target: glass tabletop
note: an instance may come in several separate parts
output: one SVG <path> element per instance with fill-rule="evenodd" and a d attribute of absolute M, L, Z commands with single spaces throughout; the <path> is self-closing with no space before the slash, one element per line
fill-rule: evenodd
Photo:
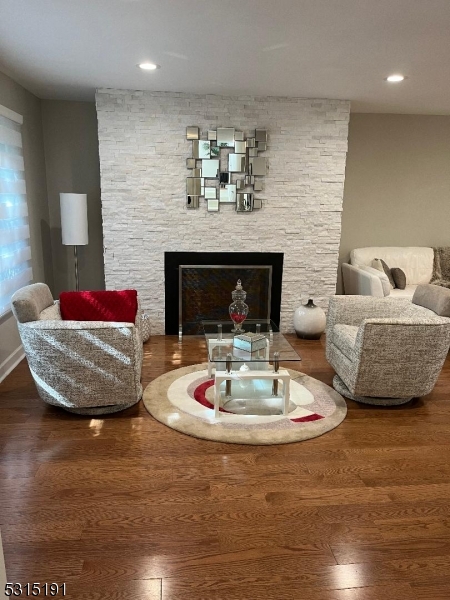
<path fill-rule="evenodd" d="M 267 319 L 252 320 L 247 318 L 242 325 L 244 331 L 243 335 L 249 333 L 262 335 L 265 339 L 265 344 L 258 340 L 256 346 L 263 346 L 252 352 L 235 346 L 234 341 L 235 335 L 240 335 L 232 332 L 234 325 L 231 321 L 219 321 L 203 320 L 202 324 L 207 344 L 209 362 L 225 362 L 227 354 L 231 352 L 233 361 L 248 362 L 274 362 L 275 353 L 279 354 L 278 360 L 282 362 L 289 361 L 302 361 L 300 356 L 272 321 Z"/>

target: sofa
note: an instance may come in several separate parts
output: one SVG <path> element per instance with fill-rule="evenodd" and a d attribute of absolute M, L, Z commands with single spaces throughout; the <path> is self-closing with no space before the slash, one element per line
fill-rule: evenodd
<path fill-rule="evenodd" d="M 342 270 L 344 290 L 345 295 L 357 295 L 372 296 L 381 298 L 387 295 L 394 298 L 406 298 L 411 300 L 417 285 L 430 283 L 433 272 L 434 253 L 432 247 L 367 247 L 352 250 L 350 254 L 350 263 L 342 263 Z M 386 275 L 372 267 L 372 261 L 376 258 L 383 259 L 390 268 L 397 267 L 403 270 L 406 276 L 406 288 L 402 290 L 396 288 L 390 289 L 389 281 Z"/>
<path fill-rule="evenodd" d="M 428 394 L 434 387 L 447 355 L 450 344 L 450 290 L 434 285 L 418 285 L 412 302 L 405 298 L 381 298 L 358 296 L 336 296 L 331 298 L 328 310 L 326 332 L 326 358 L 336 372 L 332 386 L 341 394 L 353 400 L 368 404 L 391 405 L 402 404 L 414 398 Z"/>

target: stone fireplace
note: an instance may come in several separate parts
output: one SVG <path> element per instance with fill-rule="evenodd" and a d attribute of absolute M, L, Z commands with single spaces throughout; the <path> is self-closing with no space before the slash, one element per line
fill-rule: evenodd
<path fill-rule="evenodd" d="M 316 303 L 326 308 L 329 296 L 335 294 L 341 226 L 341 217 L 349 116 L 348 101 L 268 97 L 199 95 L 167 92 L 152 92 L 104 89 L 96 94 L 100 153 L 106 289 L 137 288 L 144 309 L 149 313 L 153 335 L 165 333 L 167 305 L 178 304 L 178 296 L 166 292 L 165 253 L 284 253 L 280 306 L 280 327 L 282 331 L 293 331 L 293 312 L 300 302 L 312 297 Z M 207 212 L 204 206 L 197 210 L 186 209 L 186 159 L 191 156 L 192 146 L 186 139 L 186 126 L 198 125 L 203 132 L 220 127 L 234 127 L 246 135 L 257 128 L 268 130 L 267 156 L 268 169 L 261 197 L 264 208 L 252 213 L 238 213 L 229 205 L 220 205 L 220 212 Z"/>
<path fill-rule="evenodd" d="M 165 334 L 178 334 L 181 328 L 183 334 L 201 334 L 200 320 L 204 319 L 217 320 L 229 320 L 228 307 L 231 302 L 231 292 L 235 288 L 237 280 L 241 279 L 243 286 L 247 293 L 247 303 L 250 309 L 249 318 L 256 319 L 271 319 L 279 326 L 280 319 L 283 253 L 219 252 L 206 253 L 200 252 L 165 252 Z M 179 302 L 173 302 L 177 297 Z"/>

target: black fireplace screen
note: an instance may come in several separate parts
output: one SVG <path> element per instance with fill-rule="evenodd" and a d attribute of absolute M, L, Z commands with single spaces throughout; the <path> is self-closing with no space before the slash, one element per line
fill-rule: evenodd
<path fill-rule="evenodd" d="M 216 266 L 180 265 L 179 270 L 180 283 L 179 288 L 180 293 L 179 304 L 179 324 L 182 328 L 183 334 L 198 334 L 202 332 L 200 321 L 205 320 L 229 320 L 228 308 L 232 300 L 231 292 L 235 289 L 237 282 L 240 278 L 243 287 L 247 294 L 246 302 L 249 307 L 248 319 L 270 319 L 272 269 L 271 265 L 255 266 Z"/>
<path fill-rule="evenodd" d="M 183 334 L 201 334 L 201 320 L 229 320 L 228 308 L 232 300 L 231 294 L 239 278 L 247 295 L 246 303 L 249 307 L 248 319 L 270 319 L 279 327 L 280 318 L 283 260 L 283 253 L 257 252 L 164 252 L 165 293 L 165 332 L 169 335 L 177 335 L 182 327 Z"/>

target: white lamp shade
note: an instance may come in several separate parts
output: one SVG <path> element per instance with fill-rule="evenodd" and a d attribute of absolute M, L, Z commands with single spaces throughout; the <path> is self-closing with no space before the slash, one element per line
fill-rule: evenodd
<path fill-rule="evenodd" d="M 62 240 L 62 245 L 88 245 L 88 230 L 87 207 L 87 194 L 65 193 L 60 193 L 61 222 Z"/>

